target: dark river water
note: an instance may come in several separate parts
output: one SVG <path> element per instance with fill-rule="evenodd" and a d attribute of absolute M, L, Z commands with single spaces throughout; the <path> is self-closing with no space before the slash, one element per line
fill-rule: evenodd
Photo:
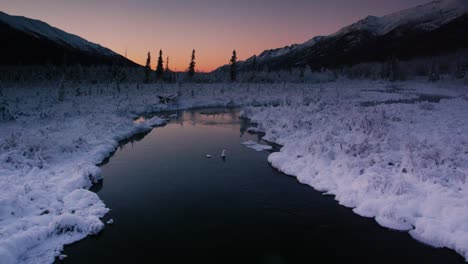
<path fill-rule="evenodd" d="M 104 220 L 113 219 L 114 225 L 107 225 L 102 233 L 66 247 L 64 253 L 70 257 L 56 263 L 77 263 L 81 264 L 104 263 L 339 263 L 464 263 L 462 257 L 447 249 L 435 249 L 413 240 L 407 233 L 388 230 L 379 226 L 374 220 L 361 217 L 353 213 L 351 209 L 340 206 L 331 196 L 325 196 L 308 186 L 299 184 L 295 178 L 282 174 L 271 167 L 267 161 L 268 152 L 257 152 L 240 144 L 245 141 L 259 139 L 256 135 L 243 133 L 248 126 L 247 121 L 239 119 L 237 110 L 208 109 L 178 112 L 179 118 L 160 128 L 155 129 L 144 137 L 125 143 L 103 166 L 104 182 L 94 189 L 111 210 Z M 227 158 L 224 162 L 220 156 L 222 149 L 227 149 Z M 208 154 L 214 155 L 211 159 L 204 157 Z"/>

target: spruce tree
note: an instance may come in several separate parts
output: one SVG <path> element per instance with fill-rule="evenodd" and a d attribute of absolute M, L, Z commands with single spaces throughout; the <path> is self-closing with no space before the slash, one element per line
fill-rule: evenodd
<path fill-rule="evenodd" d="M 251 72 L 252 70 L 251 80 L 254 80 L 256 78 L 257 64 L 257 57 L 255 54 L 253 57 L 252 67 Z"/>
<path fill-rule="evenodd" d="M 303 76 L 304 82 L 308 82 L 313 81 L 314 77 L 314 74 L 311 67 L 309 66 L 311 65 L 306 65 L 305 69 L 304 67 Z"/>
<path fill-rule="evenodd" d="M 455 78 L 458 79 L 463 79 L 465 76 L 465 68 L 459 60 L 456 65 L 455 74 Z"/>
<path fill-rule="evenodd" d="M 391 58 L 390 65 L 390 73 L 389 80 L 392 82 L 394 82 L 398 80 L 400 76 L 399 71 L 398 65 L 399 65 L 398 59 L 394 56 Z"/>
<path fill-rule="evenodd" d="M 59 102 L 63 102 L 65 99 L 65 88 L 64 83 L 62 80 L 58 93 L 58 98 Z"/>
<path fill-rule="evenodd" d="M 195 72 L 195 64 L 196 66 L 195 58 L 195 48 L 192 52 L 191 59 L 191 61 L 189 65 L 188 71 L 188 75 L 191 79 L 194 76 Z"/>
<path fill-rule="evenodd" d="M 252 67 L 252 71 L 255 72 L 256 72 L 257 68 L 257 57 L 255 54 L 253 57 Z"/>
<path fill-rule="evenodd" d="M 174 81 L 173 80 L 172 72 L 171 71 L 169 65 L 169 57 L 167 57 L 166 60 L 166 66 L 164 72 L 164 77 L 165 81 L 170 82 Z"/>
<path fill-rule="evenodd" d="M 150 81 L 151 67 L 151 57 L 150 52 L 148 52 L 145 68 L 145 78 L 144 82 L 147 83 L 151 82 Z"/>
<path fill-rule="evenodd" d="M 165 72 L 170 72 L 169 63 L 169 57 L 166 58 L 166 63 Z"/>
<path fill-rule="evenodd" d="M 232 82 L 235 82 L 237 79 L 237 55 L 235 49 L 232 54 L 232 56 L 229 63 L 230 65 L 230 77 Z"/>
<path fill-rule="evenodd" d="M 440 77 L 439 70 L 435 62 L 433 60 L 431 67 L 431 69 L 429 73 L 429 81 L 432 82 L 436 82 L 440 80 Z"/>
<path fill-rule="evenodd" d="M 389 56 L 386 62 L 385 61 L 384 68 L 382 73 L 382 77 L 392 82 L 397 81 L 399 77 L 399 72 L 398 65 L 399 63 L 397 58 L 393 55 L 390 58 Z"/>
<path fill-rule="evenodd" d="M 164 72 L 163 63 L 162 54 L 162 50 L 160 50 L 156 69 L 156 76 L 159 81 L 163 76 Z"/>

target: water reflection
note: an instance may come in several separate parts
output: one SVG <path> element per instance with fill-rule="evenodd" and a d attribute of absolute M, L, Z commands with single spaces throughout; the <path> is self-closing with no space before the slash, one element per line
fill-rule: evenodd
<path fill-rule="evenodd" d="M 79 263 L 184 263 L 188 262 L 219 263 L 307 263 L 325 259 L 329 263 L 464 263 L 461 257 L 449 250 L 430 248 L 415 241 L 406 233 L 390 231 L 378 226 L 374 220 L 357 216 L 349 209 L 338 205 L 333 197 L 323 195 L 272 168 L 267 162 L 268 152 L 256 152 L 240 144 L 245 140 L 258 140 L 258 136 L 246 132 L 249 125 L 246 120 L 238 119 L 238 112 L 229 108 L 224 112 L 211 109 L 178 112 L 178 117 L 164 127 L 155 129 L 145 136 L 129 140 L 132 146 L 118 149 L 108 163 L 102 166 L 105 181 L 93 187 L 111 210 L 103 220 L 114 219 L 114 224 L 105 228 L 104 232 L 67 247 L 64 253 L 70 256 L 64 261 L 68 264 Z M 221 157 L 222 150 L 227 150 L 226 160 Z M 205 154 L 211 154 L 214 158 L 206 159 Z"/>

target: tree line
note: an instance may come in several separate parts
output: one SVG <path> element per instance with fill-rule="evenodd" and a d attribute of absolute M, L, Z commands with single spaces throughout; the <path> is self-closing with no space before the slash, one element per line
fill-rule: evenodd
<path fill-rule="evenodd" d="M 61 65 L 48 64 L 44 65 L 36 65 L 0 66 L 0 84 L 10 82 L 48 82 L 52 81 L 67 82 L 88 82 L 92 84 L 102 84 L 113 85 L 120 89 L 121 85 L 132 83 L 144 83 L 165 82 L 169 83 L 182 82 L 210 83 L 219 82 L 270 83 L 285 82 L 320 83 L 333 81 L 341 78 L 354 79 L 364 79 L 398 81 L 417 78 L 435 82 L 441 80 L 461 80 L 468 83 L 468 50 L 435 56 L 418 58 L 403 61 L 393 56 L 382 62 L 371 62 L 348 65 L 330 69 L 323 68 L 315 69 L 308 65 L 304 67 L 300 66 L 281 70 L 272 70 L 268 64 L 255 56 L 244 62 L 237 62 L 237 54 L 234 49 L 229 60 L 228 65 L 210 73 L 204 73 L 196 71 L 196 53 L 193 49 L 187 69 L 183 73 L 171 70 L 169 57 L 164 58 L 162 49 L 154 69 L 151 68 L 151 56 L 149 52 L 145 67 L 131 67 L 119 64 L 92 66 L 72 65 L 65 63 Z"/>
<path fill-rule="evenodd" d="M 145 66 L 145 70 L 144 83 L 149 83 L 153 81 L 160 82 L 174 82 L 179 81 L 178 78 L 177 72 L 172 71 L 169 66 L 169 57 L 166 58 L 166 64 L 164 68 L 163 52 L 164 51 L 160 50 L 155 70 L 151 69 L 151 54 L 152 53 L 148 52 Z M 229 61 L 230 71 L 230 78 L 232 82 L 237 81 L 237 53 L 234 49 L 231 58 Z M 195 48 L 192 51 L 190 62 L 186 71 L 188 79 L 193 79 L 196 73 L 196 63 Z M 152 77 L 154 74 L 154 80 Z"/>

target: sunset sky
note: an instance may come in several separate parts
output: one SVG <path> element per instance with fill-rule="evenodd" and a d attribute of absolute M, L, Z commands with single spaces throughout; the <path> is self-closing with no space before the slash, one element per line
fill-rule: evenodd
<path fill-rule="evenodd" d="M 20 15 L 41 20 L 59 28 L 109 48 L 123 55 L 127 52 L 128 58 L 143 65 L 148 51 L 152 53 L 154 67 L 159 49 L 163 49 L 164 57 L 169 56 L 171 69 L 181 71 L 187 68 L 192 48 L 197 50 L 197 71 L 210 71 L 228 62 L 233 49 L 237 50 L 239 60 L 245 59 L 266 49 L 276 48 L 296 43 L 301 43 L 317 35 L 327 35 L 368 15 L 384 15 L 391 12 L 428 2 L 427 0 L 259 0 L 98 0 L 0 0 L 0 10 L 13 15 Z"/>

